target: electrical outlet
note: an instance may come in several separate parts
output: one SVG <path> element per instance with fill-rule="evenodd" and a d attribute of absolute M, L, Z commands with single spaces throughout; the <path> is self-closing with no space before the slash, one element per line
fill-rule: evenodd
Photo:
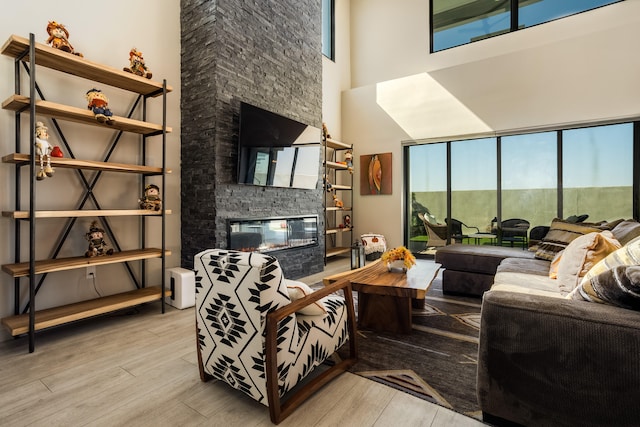
<path fill-rule="evenodd" d="M 94 266 L 88 266 L 86 269 L 86 279 L 94 279 L 96 276 L 96 267 Z"/>

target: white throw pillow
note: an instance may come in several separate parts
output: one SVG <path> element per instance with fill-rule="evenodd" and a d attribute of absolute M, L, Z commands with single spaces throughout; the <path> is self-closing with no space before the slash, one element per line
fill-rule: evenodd
<path fill-rule="evenodd" d="M 314 292 L 308 285 L 302 282 L 288 279 L 284 279 L 289 296 L 292 302 L 302 298 Z M 320 299 L 314 303 L 307 306 L 298 311 L 298 313 L 306 315 L 323 315 L 327 313 L 326 308 Z"/>

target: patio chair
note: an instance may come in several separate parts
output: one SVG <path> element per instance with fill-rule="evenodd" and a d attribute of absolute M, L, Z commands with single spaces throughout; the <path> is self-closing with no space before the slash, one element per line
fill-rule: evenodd
<path fill-rule="evenodd" d="M 355 317 L 350 281 L 344 279 L 311 293 L 304 283 L 285 280 L 277 259 L 264 254 L 215 249 L 208 249 L 194 256 L 194 267 L 196 271 L 196 317 L 197 355 L 201 380 L 218 379 L 243 392 L 268 407 L 272 422 L 277 424 L 289 415 L 313 393 L 354 364 L 357 359 Z M 348 340 L 349 357 L 311 375 L 310 374 Z M 291 393 L 287 393 L 308 375 L 310 379 Z M 344 292 L 344 297 L 331 294 L 340 290 Z M 283 404 L 280 399 L 286 394 L 287 399 Z M 292 302 L 294 295 L 301 298 Z"/>
<path fill-rule="evenodd" d="M 421 213 L 418 213 L 418 216 L 423 223 L 425 228 L 426 233 L 428 237 L 428 243 L 427 243 L 429 247 L 439 247 L 446 246 L 448 241 L 447 234 L 447 230 L 448 226 L 445 224 L 434 224 L 429 221 L 426 216 Z"/>
<path fill-rule="evenodd" d="M 451 238 L 457 242 L 462 244 L 463 239 L 468 238 L 468 234 L 478 233 L 480 232 L 479 227 L 469 226 L 458 220 L 451 217 Z M 445 219 L 445 222 L 449 223 L 448 219 Z M 471 233 L 468 232 L 471 231 Z"/>
<path fill-rule="evenodd" d="M 501 226 L 497 231 L 498 240 L 501 245 L 505 242 L 509 243 L 512 248 L 515 243 L 520 243 L 524 250 L 528 244 L 528 230 L 530 226 L 529 221 L 522 219 L 515 218 L 513 219 L 508 219 L 501 222 Z"/>

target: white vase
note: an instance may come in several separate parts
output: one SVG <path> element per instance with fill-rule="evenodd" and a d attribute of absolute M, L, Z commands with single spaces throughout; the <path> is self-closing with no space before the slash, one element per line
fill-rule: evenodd
<path fill-rule="evenodd" d="M 387 263 L 387 269 L 389 272 L 393 272 L 406 273 L 407 269 L 404 264 L 404 260 L 396 260 Z"/>

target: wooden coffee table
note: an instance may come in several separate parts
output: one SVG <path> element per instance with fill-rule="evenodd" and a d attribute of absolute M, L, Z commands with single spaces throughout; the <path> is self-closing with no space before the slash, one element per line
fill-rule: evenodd
<path fill-rule="evenodd" d="M 388 272 L 385 263 L 377 260 L 362 268 L 328 277 L 323 280 L 325 285 L 332 283 L 341 278 L 348 278 L 354 290 L 358 292 L 358 328 L 399 333 L 410 333 L 412 328 L 411 310 L 413 305 L 417 307 L 423 307 L 426 293 L 436 276 L 441 266 L 440 264 L 422 260 L 417 260 L 417 264 L 410 269 L 406 273 Z"/>

